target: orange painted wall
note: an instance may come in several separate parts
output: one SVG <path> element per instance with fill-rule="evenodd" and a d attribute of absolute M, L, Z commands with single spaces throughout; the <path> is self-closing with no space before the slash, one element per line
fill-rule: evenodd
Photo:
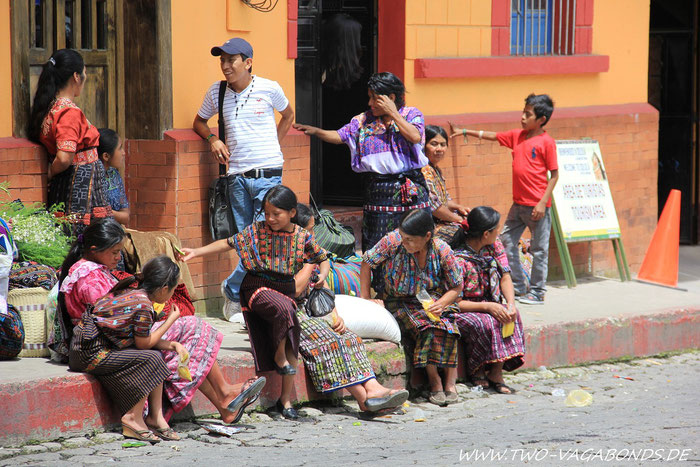
<path fill-rule="evenodd" d="M 11 57 L 10 5 L 8 0 L 0 0 L 0 111 L 2 116 L 0 116 L 0 137 L 7 137 L 12 136 L 12 92 Z"/>
<path fill-rule="evenodd" d="M 287 1 L 280 1 L 271 13 L 263 13 L 246 6 L 239 0 L 200 0 L 195 2 L 177 0 L 172 2 L 172 61 L 173 83 L 173 128 L 190 128 L 195 115 L 201 104 L 205 92 L 212 83 L 223 78 L 219 65 L 219 59 L 210 55 L 210 47 L 222 44 L 229 38 L 239 36 L 250 42 L 254 49 L 253 73 L 279 82 L 294 109 L 294 59 L 287 59 Z M 217 125 L 212 119 L 209 125 Z"/>
<path fill-rule="evenodd" d="M 649 0 L 596 0 L 594 4 L 593 53 L 610 57 L 609 72 L 594 74 L 531 76 L 461 79 L 414 79 L 414 58 L 481 56 L 490 56 L 490 28 L 491 0 L 406 0 L 407 35 L 406 41 L 405 82 L 408 92 L 407 101 L 427 115 L 437 115 L 521 110 L 524 97 L 531 92 L 550 94 L 558 107 L 570 107 L 647 102 L 648 35 L 649 23 Z"/>

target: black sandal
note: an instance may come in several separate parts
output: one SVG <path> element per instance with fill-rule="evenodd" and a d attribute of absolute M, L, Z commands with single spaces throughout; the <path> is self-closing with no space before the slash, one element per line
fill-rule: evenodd
<path fill-rule="evenodd" d="M 484 377 L 479 377 L 473 376 L 469 378 L 470 383 L 474 386 L 481 386 L 484 390 L 489 388 L 490 386 L 491 388 L 491 382 L 484 374 Z"/>
<path fill-rule="evenodd" d="M 292 365 L 288 364 L 282 367 L 280 367 L 275 363 L 273 363 L 275 367 L 275 370 L 278 374 L 283 375 L 294 375 L 297 373 L 296 369 Z"/>
<path fill-rule="evenodd" d="M 503 383 L 496 382 L 491 380 L 488 378 L 485 379 L 488 381 L 489 387 L 493 389 L 496 393 L 509 395 L 510 394 L 514 394 L 516 391 L 512 388 Z M 511 392 L 505 392 L 504 389 L 506 389 Z"/>

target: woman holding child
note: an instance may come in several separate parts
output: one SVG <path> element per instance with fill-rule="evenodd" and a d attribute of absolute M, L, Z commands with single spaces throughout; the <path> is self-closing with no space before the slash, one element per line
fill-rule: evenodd
<path fill-rule="evenodd" d="M 524 347 L 522 322 L 515 304 L 515 295 L 508 262 L 503 245 L 499 239 L 500 214 L 491 207 L 480 206 L 471 210 L 467 218 L 463 221 L 454 241 L 455 254 L 460 262 L 464 273 L 463 298 L 459 303 L 459 311 L 455 316 L 464 344 L 467 372 L 473 384 L 486 388 L 491 387 L 498 393 L 508 394 L 514 391 L 504 383 L 503 370 L 512 371 L 523 365 Z"/>
<path fill-rule="evenodd" d="M 169 373 L 164 385 L 165 399 L 165 417 L 169 418 L 173 412 L 181 411 L 192 399 L 197 390 L 201 391 L 217 409 L 226 423 L 238 422 L 245 407 L 254 402 L 265 383 L 265 378 L 247 382 L 245 386 L 227 384 L 216 360 L 223 335 L 201 319 L 191 316 L 171 320 L 169 315 L 166 321 L 153 322 L 150 331 L 155 332 L 164 329 L 161 338 L 181 344 L 190 357 L 187 366 L 191 374 L 191 381 L 179 377 L 177 371 L 180 361 L 178 354 L 164 350 L 162 356 Z M 111 218 L 94 221 L 74 243 L 61 269 L 58 313 L 69 317 L 73 323 L 84 324 L 86 313 L 90 316 L 98 312 L 89 312 L 94 305 L 96 311 L 98 304 L 108 294 L 114 292 L 117 281 L 110 273 L 119 260 L 125 237 L 124 228 L 115 220 Z M 145 266 L 142 274 L 129 279 L 143 287 L 148 276 Z M 157 303 L 165 303 L 172 295 L 159 294 Z M 64 338 L 70 340 L 71 323 L 66 323 Z M 175 265 L 177 269 L 172 288 L 177 286 L 180 269 Z M 179 310 L 174 306 L 175 315 L 179 317 Z M 76 342 L 73 335 L 72 350 Z"/>
<path fill-rule="evenodd" d="M 105 171 L 98 155 L 99 133 L 73 101 L 83 90 L 86 78 L 84 61 L 79 53 L 71 49 L 62 49 L 54 52 L 45 65 L 39 78 L 30 117 L 28 133 L 30 139 L 43 145 L 49 154 L 50 162 L 48 176 L 48 206 L 63 204 L 63 212 L 73 226 L 73 233 L 80 234 L 92 219 L 112 216 L 105 195 Z"/>
<path fill-rule="evenodd" d="M 384 306 L 393 313 L 402 328 L 402 334 L 410 336 L 415 342 L 413 354 L 413 364 L 415 368 L 426 368 L 430 386 L 430 402 L 442 406 L 458 401 L 455 384 L 457 375 L 457 343 L 460 333 L 455 321 L 455 314 L 458 310 L 456 302 L 462 291 L 462 272 L 452 251 L 446 243 L 434 237 L 434 223 L 431 215 L 424 210 L 415 210 L 408 213 L 401 222 L 399 228 L 383 237 L 373 248 L 364 254 L 361 272 L 361 297 L 370 300 L 370 274 L 373 269 L 379 280 L 378 297 L 382 297 Z M 421 289 L 430 295 L 431 301 L 423 305 L 416 296 Z M 444 381 L 439 377 L 438 368 L 444 369 Z"/>
<path fill-rule="evenodd" d="M 429 163 L 423 152 L 424 128 L 424 116 L 418 109 L 404 105 L 405 86 L 392 72 L 374 73 L 368 81 L 369 110 L 353 118 L 349 123 L 338 130 L 325 130 L 307 125 L 297 124 L 293 127 L 309 135 L 313 135 L 331 144 L 346 144 L 350 148 L 352 169 L 356 172 L 367 174 L 363 218 L 362 245 L 363 251 L 370 250 L 386 233 L 397 229 L 403 214 L 414 209 L 429 209 L 430 205 L 425 181 L 420 169 Z"/>

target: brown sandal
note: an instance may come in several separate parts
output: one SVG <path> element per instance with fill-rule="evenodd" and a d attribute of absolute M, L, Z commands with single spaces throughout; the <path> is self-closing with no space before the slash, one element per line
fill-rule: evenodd
<path fill-rule="evenodd" d="M 122 423 L 122 433 L 125 438 L 129 438 L 134 439 L 141 441 L 145 441 L 149 442 L 153 444 L 157 443 L 161 441 L 161 439 L 155 435 L 152 431 L 148 430 L 139 430 L 129 425 Z"/>
<path fill-rule="evenodd" d="M 177 441 L 182 440 L 174 429 L 170 427 L 162 428 L 158 428 L 153 426 L 149 426 L 149 427 L 155 435 L 167 441 Z"/>

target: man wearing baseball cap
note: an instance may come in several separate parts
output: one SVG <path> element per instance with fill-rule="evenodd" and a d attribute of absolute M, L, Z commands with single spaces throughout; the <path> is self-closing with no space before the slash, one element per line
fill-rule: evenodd
<path fill-rule="evenodd" d="M 237 37 L 211 49 L 211 56 L 220 57 L 220 64 L 226 83 L 223 105 L 223 118 L 225 126 L 226 144 L 211 132 L 208 122 L 219 110 L 220 81 L 215 82 L 207 91 L 202 104 L 193 122 L 193 129 L 199 136 L 208 141 L 212 153 L 219 163 L 228 165 L 228 179 L 230 199 L 237 227 L 240 232 L 253 222 L 256 213 L 260 213 L 262 199 L 269 189 L 281 183 L 283 156 L 279 143 L 287 133 L 294 119 L 294 113 L 279 83 L 252 74 L 253 48 L 246 40 Z M 222 284 L 222 292 L 225 298 L 224 317 L 230 320 L 237 313 L 235 320 L 241 320 L 239 291 L 245 272 L 239 263 L 238 267 Z M 275 121 L 275 110 L 282 115 L 278 125 Z"/>

